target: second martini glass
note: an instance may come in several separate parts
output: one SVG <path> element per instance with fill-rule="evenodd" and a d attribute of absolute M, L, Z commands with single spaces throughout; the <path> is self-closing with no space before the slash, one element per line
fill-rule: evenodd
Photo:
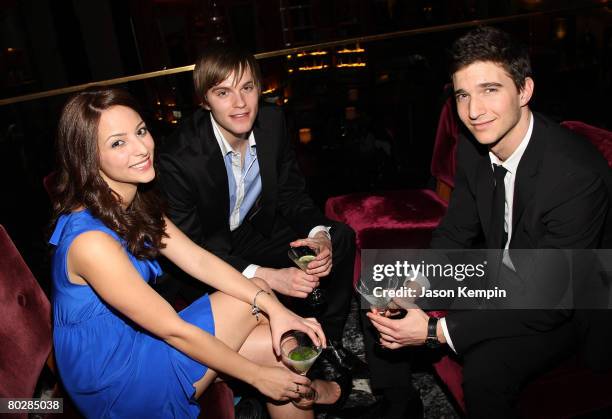
<path fill-rule="evenodd" d="M 316 254 L 314 250 L 306 246 L 302 246 L 298 247 L 293 247 L 289 249 L 288 254 L 289 258 L 303 271 L 306 272 L 309 263 L 316 258 Z M 326 298 L 322 289 L 317 287 L 313 289 L 311 293 L 306 298 L 307 304 L 314 310 L 320 311 L 326 302 Z"/>
<path fill-rule="evenodd" d="M 399 278 L 394 276 L 386 279 L 380 282 L 360 280 L 356 288 L 360 295 L 368 302 L 371 307 L 375 308 L 378 314 L 384 314 L 388 308 L 389 304 L 392 299 L 387 293 L 382 293 L 383 290 L 388 292 L 388 291 L 397 289 Z M 378 291 L 379 296 L 376 296 L 374 291 L 377 287 L 381 288 Z"/>
<path fill-rule="evenodd" d="M 316 360 L 322 352 L 322 348 L 315 345 L 307 334 L 297 331 L 289 331 L 282 336 L 281 341 L 281 352 L 283 363 L 292 370 L 298 374 L 305 376 Z M 316 400 L 317 394 L 315 390 L 311 388 L 303 393 L 300 392 L 300 398 L 291 401 L 298 407 L 308 407 Z"/>

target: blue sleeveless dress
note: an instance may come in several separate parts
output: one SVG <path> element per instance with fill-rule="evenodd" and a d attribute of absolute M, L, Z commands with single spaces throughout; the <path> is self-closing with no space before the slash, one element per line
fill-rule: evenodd
<path fill-rule="evenodd" d="M 127 249 L 123 240 L 87 210 L 60 216 L 50 241 L 56 247 L 52 260 L 54 329 L 53 336 L 55 354 L 60 375 L 66 389 L 77 406 L 87 418 L 196 418 L 199 413 L 199 405 L 193 397 L 195 391 L 193 384 L 205 374 L 207 368 L 139 327 L 104 302 L 89 286 L 70 283 L 67 274 L 67 255 L 71 244 L 78 235 L 87 231 L 98 230 L 107 233 L 122 244 L 130 260 L 146 282 L 152 281 L 162 272 L 157 261 L 136 259 Z M 179 313 L 183 319 L 214 335 L 214 322 L 209 299 L 206 295 Z"/>

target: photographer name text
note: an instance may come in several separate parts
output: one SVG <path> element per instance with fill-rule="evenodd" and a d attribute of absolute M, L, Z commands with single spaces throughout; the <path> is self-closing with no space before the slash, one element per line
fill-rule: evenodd
<path fill-rule="evenodd" d="M 420 290 L 408 287 L 401 287 L 396 290 L 388 290 L 381 287 L 375 287 L 373 290 L 373 296 L 380 298 L 466 298 L 483 298 L 487 299 L 500 298 L 507 298 L 507 291 L 496 287 L 493 289 L 468 289 L 468 287 L 459 287 L 456 289 L 430 289 L 422 288 Z"/>

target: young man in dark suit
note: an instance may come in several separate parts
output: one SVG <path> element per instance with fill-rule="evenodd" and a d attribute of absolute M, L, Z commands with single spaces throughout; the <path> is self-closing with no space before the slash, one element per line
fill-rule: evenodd
<path fill-rule="evenodd" d="M 328 339 L 342 355 L 341 338 L 350 307 L 354 258 L 354 233 L 347 225 L 327 220 L 305 192 L 305 182 L 298 168 L 293 149 L 290 145 L 282 109 L 271 106 L 259 107 L 261 80 L 258 64 L 253 56 L 225 46 L 211 47 L 199 58 L 194 70 L 194 85 L 202 106 L 167 139 L 158 156 L 160 188 L 167 199 L 169 216 L 193 241 L 214 253 L 249 278 L 257 276 L 265 280 L 278 294 L 303 300 L 318 286 L 324 290 L 327 302 L 318 316 Z M 292 265 L 287 253 L 290 247 L 308 246 L 318 254 L 305 272 Z M 206 290 L 198 289 L 190 293 L 195 296 Z"/>
<path fill-rule="evenodd" d="M 459 142 L 457 152 L 457 172 L 447 214 L 434 233 L 431 245 L 433 249 L 467 249 L 484 238 L 487 249 L 506 249 L 501 263 L 488 274 L 500 279 L 519 277 L 529 268 L 532 280 L 553 284 L 541 267 L 551 265 L 544 255 L 535 266 L 522 267 L 520 258 L 511 258 L 516 249 L 591 249 L 609 246 L 611 229 L 610 205 L 612 194 L 612 179 L 607 163 L 589 142 L 528 109 L 534 88 L 528 53 L 504 32 L 485 26 L 472 31 L 455 42 L 451 51 L 452 66 L 451 72 L 458 114 L 468 132 Z M 468 416 L 480 418 L 519 416 L 516 403 L 522 385 L 535 374 L 550 368 L 574 351 L 588 333 L 586 345 L 610 348 L 610 332 L 592 327 L 592 320 L 610 316 L 607 312 L 556 310 L 551 306 L 541 310 L 472 310 L 452 311 L 438 321 L 419 309 L 410 309 L 403 319 L 395 320 L 368 313 L 369 318 L 380 333 L 382 346 L 392 349 L 408 346 L 446 344 L 463 358 L 463 387 Z M 590 361 L 597 366 L 610 366 L 610 352 L 594 350 L 601 356 Z M 573 281 L 584 280 L 578 275 Z"/>

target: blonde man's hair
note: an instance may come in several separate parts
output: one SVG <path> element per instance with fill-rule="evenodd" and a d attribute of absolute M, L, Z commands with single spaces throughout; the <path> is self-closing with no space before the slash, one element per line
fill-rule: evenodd
<path fill-rule="evenodd" d="M 250 69 L 254 83 L 258 90 L 261 91 L 261 74 L 257 61 L 253 55 L 244 51 L 223 45 L 216 45 L 206 49 L 200 56 L 196 62 L 193 73 L 194 87 L 200 103 L 206 104 L 206 91 L 220 83 L 233 73 L 235 75 L 234 80 L 235 84 L 239 82 L 247 68 Z"/>

